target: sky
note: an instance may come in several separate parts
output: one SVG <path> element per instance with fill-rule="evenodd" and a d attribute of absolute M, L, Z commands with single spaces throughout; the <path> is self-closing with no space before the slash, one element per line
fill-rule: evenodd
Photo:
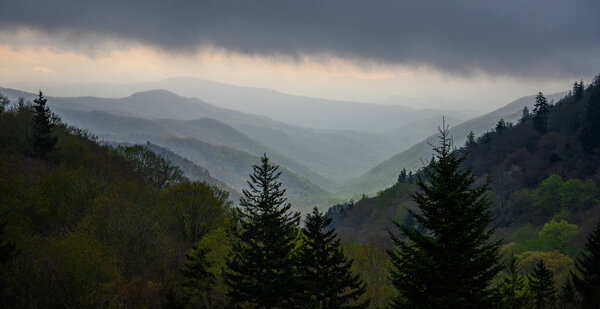
<path fill-rule="evenodd" d="M 140 1 L 0 0 L 0 85 L 30 90 L 65 83 L 130 83 L 160 80 L 178 76 L 190 76 L 239 85 L 274 89 L 287 93 L 344 100 L 452 109 L 487 110 L 503 105 L 521 96 L 541 92 L 549 93 L 566 90 L 575 79 L 590 80 L 600 69 L 600 0 L 560 1 L 556 0 L 522 1 L 360 1 L 356 0 L 254 1 L 173 1 L 151 0 Z"/>

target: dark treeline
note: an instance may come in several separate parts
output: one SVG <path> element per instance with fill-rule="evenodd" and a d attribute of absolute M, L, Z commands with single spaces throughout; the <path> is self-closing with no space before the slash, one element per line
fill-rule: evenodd
<path fill-rule="evenodd" d="M 0 98 L 0 261 L 2 306 L 18 308 L 113 307 L 224 308 L 597 308 L 600 303 L 600 225 L 584 240 L 585 250 L 579 252 L 572 242 L 578 227 L 568 222 L 572 215 L 564 211 L 588 211 L 596 205 L 596 187 L 584 181 L 570 183 L 569 171 L 552 169 L 558 165 L 566 169 L 580 163 L 588 169 L 585 174 L 593 179 L 597 162 L 579 162 L 597 156 L 599 148 L 597 115 L 600 104 L 600 77 L 590 88 L 578 82 L 571 95 L 554 105 L 539 94 L 533 113 L 524 112 L 522 122 L 514 126 L 501 120 L 493 131 L 478 138 L 471 135 L 465 148 L 454 149 L 446 127 L 441 127 L 440 142 L 426 168 L 414 173 L 403 171 L 394 187 L 380 192 L 380 206 L 392 201 L 394 213 L 380 209 L 386 225 L 393 220 L 395 228 L 383 236 L 386 242 L 343 243 L 332 226 L 332 220 L 316 209 L 302 218 L 287 201 L 279 177 L 281 172 L 265 155 L 254 167 L 238 207 L 233 207 L 226 192 L 202 182 L 189 181 L 178 168 L 143 146 L 113 147 L 100 145 L 91 134 L 66 125 L 47 108 L 42 92 L 33 103 Z M 511 146 L 508 137 L 533 130 L 537 140 L 559 135 L 563 127 L 579 137 L 565 153 L 550 150 L 547 175 L 531 180 L 536 201 L 529 204 L 536 219 L 549 219 L 538 234 L 512 230 L 511 239 L 501 238 L 509 217 L 522 224 L 530 217 L 498 216 L 498 184 L 493 173 L 482 173 L 484 166 L 498 164 Z M 579 126 L 556 123 L 557 114 L 565 115 L 574 106 L 582 110 Z M 531 154 L 543 159 L 549 150 L 540 143 L 522 146 Z M 348 204 L 349 213 L 360 210 L 361 201 Z M 529 184 L 525 173 L 516 173 L 516 181 Z M 588 188 L 590 197 L 581 199 L 580 188 Z M 565 192 L 555 204 L 555 192 Z"/>

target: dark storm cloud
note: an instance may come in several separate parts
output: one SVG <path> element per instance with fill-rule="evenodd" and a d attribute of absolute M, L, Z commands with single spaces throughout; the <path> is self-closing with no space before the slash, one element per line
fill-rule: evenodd
<path fill-rule="evenodd" d="M 537 1 L 354 1 L 350 0 L 258 1 L 249 0 L 235 1 L 164 1 L 154 0 L 136 1 L 0 0 L 0 28 L 11 31 L 21 27 L 32 28 L 49 33 L 67 33 L 77 41 L 85 41 L 87 37 L 102 36 L 136 41 L 173 52 L 192 51 L 208 46 L 216 46 L 230 51 L 253 55 L 293 57 L 325 53 L 347 58 L 389 63 L 433 66 L 449 72 L 464 73 L 478 68 L 493 74 L 539 75 L 556 73 L 586 76 L 600 70 L 600 0 L 564 1 L 555 0 Z"/>

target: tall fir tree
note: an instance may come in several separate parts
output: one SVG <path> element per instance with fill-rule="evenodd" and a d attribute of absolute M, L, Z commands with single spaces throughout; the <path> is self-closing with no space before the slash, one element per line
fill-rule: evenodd
<path fill-rule="evenodd" d="M 534 297 L 536 308 L 541 309 L 547 308 L 553 305 L 555 301 L 556 293 L 556 289 L 555 284 L 553 280 L 553 276 L 552 271 L 547 268 L 542 258 L 536 264 L 532 272 L 529 276 L 529 285 Z"/>
<path fill-rule="evenodd" d="M 392 308 L 489 308 L 498 302 L 490 283 L 502 268 L 500 257 L 500 242 L 492 240 L 494 229 L 489 227 L 492 220 L 489 201 L 486 196 L 488 185 L 475 186 L 476 178 L 474 173 L 470 168 L 465 170 L 461 166 L 465 157 L 459 157 L 453 148 L 446 125 L 440 131 L 440 146 L 435 148 L 435 155 L 430 164 L 423 172 L 424 178 L 420 176 L 417 182 L 419 190 L 412 195 L 420 210 L 419 212 L 408 211 L 426 231 L 420 231 L 414 227 L 407 227 L 395 221 L 395 224 L 405 239 L 390 233 L 395 247 L 387 252 L 392 260 L 391 280 L 398 293 L 392 304 Z"/>
<path fill-rule="evenodd" d="M 600 221 L 591 235 L 587 238 L 587 242 L 585 247 L 585 251 L 576 263 L 576 267 L 581 276 L 573 276 L 573 282 L 582 299 L 582 302 L 585 308 L 600 308 Z"/>
<path fill-rule="evenodd" d="M 53 150 L 57 142 L 57 137 L 52 134 L 52 128 L 55 126 L 51 118 L 52 114 L 46 105 L 47 101 L 40 90 L 38 97 L 34 101 L 34 112 L 33 151 L 34 156 L 41 158 L 45 158 L 49 152 Z"/>
<path fill-rule="evenodd" d="M 581 140 L 584 151 L 589 154 L 599 154 L 600 142 L 600 88 L 595 88 L 589 98 L 586 111 L 584 118 L 581 136 Z"/>
<path fill-rule="evenodd" d="M 407 182 L 408 178 L 408 174 L 407 173 L 406 168 L 403 168 L 398 177 L 398 183 L 403 183 Z"/>
<path fill-rule="evenodd" d="M 527 106 L 525 106 L 522 111 L 522 114 L 520 120 L 521 123 L 526 122 L 531 116 L 529 110 Z"/>
<path fill-rule="evenodd" d="M 517 259 L 512 254 L 506 266 L 504 276 L 499 287 L 500 289 L 500 294 L 502 298 L 502 308 L 511 309 L 527 308 L 529 303 L 530 294 L 525 277 L 520 275 L 517 263 Z"/>
<path fill-rule="evenodd" d="M 258 308 L 286 308 L 293 307 L 293 302 L 297 293 L 297 282 L 295 274 L 295 264 L 293 253 L 298 232 L 300 214 L 291 212 L 291 204 L 286 202 L 285 191 L 278 180 L 281 174 L 278 170 L 278 166 L 271 165 L 265 154 L 261 159 L 261 165 L 253 165 L 253 172 L 248 182 L 249 190 L 243 190 L 243 196 L 240 200 L 240 208 L 238 208 L 239 226 L 230 232 L 234 242 L 232 246 L 231 255 L 226 262 L 227 268 L 224 273 L 226 282 L 229 288 L 229 294 L 233 307 L 241 307 L 248 306 Z"/>
<path fill-rule="evenodd" d="M 561 288 L 560 298 L 561 306 L 565 309 L 578 308 L 578 302 L 577 293 L 575 289 L 572 281 L 569 277 L 565 282 Z"/>
<path fill-rule="evenodd" d="M 328 229 L 331 221 L 315 207 L 312 212 L 306 216 L 305 227 L 302 234 L 302 244 L 299 251 L 299 264 L 298 269 L 300 282 L 302 286 L 302 294 L 299 298 L 298 307 L 307 308 L 320 308 L 324 309 L 331 308 L 367 308 L 368 301 L 357 303 L 358 299 L 365 293 L 366 287 L 360 278 L 358 274 L 353 274 L 351 270 L 353 261 L 347 258 L 344 254 L 334 229 Z"/>
<path fill-rule="evenodd" d="M 215 282 L 215 276 L 209 271 L 210 267 L 210 264 L 207 258 L 209 250 L 205 248 L 199 248 L 196 243 L 189 252 L 185 255 L 186 259 L 184 263 L 184 269 L 181 271 L 186 280 L 182 284 L 183 291 L 185 295 L 186 301 L 189 306 L 203 308 L 210 308 L 208 294 Z"/>
<path fill-rule="evenodd" d="M 468 149 L 476 145 L 475 135 L 473 131 L 470 131 L 468 135 L 467 134 L 467 139 L 465 143 L 465 147 Z"/>
<path fill-rule="evenodd" d="M 545 133 L 547 129 L 548 115 L 551 109 L 551 107 L 547 99 L 542 92 L 539 92 L 535 99 L 536 101 L 534 105 L 533 117 L 534 127 L 541 133 Z"/>
<path fill-rule="evenodd" d="M 573 90 L 572 92 L 575 99 L 580 99 L 583 97 L 584 91 L 584 84 L 582 79 L 580 82 L 575 81 L 575 82 L 573 85 Z"/>
<path fill-rule="evenodd" d="M 592 86 L 596 87 L 600 87 L 600 74 L 596 74 L 594 78 L 593 77 Z"/>

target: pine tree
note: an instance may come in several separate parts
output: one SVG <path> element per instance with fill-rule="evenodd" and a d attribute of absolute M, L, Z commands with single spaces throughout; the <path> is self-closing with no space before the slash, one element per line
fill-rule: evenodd
<path fill-rule="evenodd" d="M 186 297 L 187 303 L 191 304 L 195 307 L 209 307 L 208 294 L 215 281 L 215 276 L 209 271 L 210 265 L 207 256 L 209 250 L 204 248 L 199 248 L 196 243 L 192 248 L 189 253 L 185 255 L 186 259 L 182 273 L 186 279 L 182 284 L 183 291 Z"/>
<path fill-rule="evenodd" d="M 571 279 L 570 278 L 566 280 L 561 289 L 561 300 L 562 308 L 577 308 L 578 306 L 576 292 Z"/>
<path fill-rule="evenodd" d="M 500 135 L 503 133 L 507 126 L 504 120 L 505 119 L 500 119 L 497 124 L 495 128 L 495 132 Z"/>
<path fill-rule="evenodd" d="M 0 114 L 4 112 L 6 108 L 10 103 L 10 100 L 6 97 L 1 94 L 0 95 Z"/>
<path fill-rule="evenodd" d="M 407 182 L 407 176 L 408 178 L 407 172 L 405 168 L 404 167 L 398 177 L 398 183 L 402 183 Z"/>
<path fill-rule="evenodd" d="M 573 86 L 573 95 L 575 98 L 576 99 L 580 99 L 583 97 L 584 91 L 584 84 L 582 79 L 580 82 L 578 82 L 576 81 Z"/>
<path fill-rule="evenodd" d="M 539 91 L 539 93 L 536 97 L 536 102 L 534 105 L 534 109 L 533 116 L 534 126 L 539 132 L 544 133 L 546 132 L 547 126 L 548 115 L 550 111 L 551 107 L 543 93 Z"/>
<path fill-rule="evenodd" d="M 312 212 L 306 216 L 305 226 L 302 236 L 303 241 L 299 251 L 299 264 L 298 268 L 300 280 L 303 287 L 299 306 L 303 308 L 366 308 L 369 302 L 355 303 L 367 290 L 359 275 L 354 275 L 351 270 L 353 261 L 345 257 L 334 229 L 327 229 L 332 220 L 326 217 L 315 207 Z"/>
<path fill-rule="evenodd" d="M 533 271 L 529 277 L 529 285 L 531 290 L 534 295 L 535 303 L 537 308 L 541 309 L 550 306 L 554 303 L 556 291 L 552 272 L 546 266 L 543 260 L 544 259 L 540 259 L 536 265 Z"/>
<path fill-rule="evenodd" d="M 530 295 L 525 279 L 525 277 L 519 275 L 517 260 L 512 254 L 505 268 L 506 273 L 500 285 L 500 291 L 502 299 L 503 308 L 517 309 L 518 308 L 526 308 L 528 304 Z"/>
<path fill-rule="evenodd" d="M 11 259 L 15 252 L 15 244 L 12 242 L 7 240 L 5 233 L 6 222 L 2 222 L 0 225 L 0 277 L 0 298 L 0 304 L 6 305 L 6 301 L 3 297 L 7 296 L 4 294 L 6 286 L 5 287 L 6 277 L 4 272 L 6 269 L 7 264 Z"/>
<path fill-rule="evenodd" d="M 249 190 L 243 190 L 243 196 L 240 200 L 240 208 L 238 208 L 239 227 L 229 232 L 234 240 L 231 250 L 232 254 L 226 262 L 225 279 L 229 289 L 229 294 L 233 307 L 248 306 L 263 308 L 283 308 L 292 307 L 297 288 L 294 273 L 295 262 L 292 255 L 295 245 L 300 217 L 299 213 L 290 212 L 291 204 L 286 203 L 285 190 L 281 188 L 281 183 L 277 181 L 281 174 L 278 170 L 278 166 L 271 165 L 265 154 L 261 159 L 261 165 L 253 165 L 253 172 L 248 182 Z"/>
<path fill-rule="evenodd" d="M 527 106 L 526 105 L 523 109 L 520 121 L 522 123 L 527 121 L 530 117 L 531 116 L 529 110 Z"/>
<path fill-rule="evenodd" d="M 467 141 L 465 143 L 465 147 L 468 149 L 476 145 L 475 137 L 475 133 L 474 135 L 473 131 L 469 131 L 471 132 L 467 135 Z"/>
<path fill-rule="evenodd" d="M 600 308 L 600 224 L 599 222 L 592 234 L 588 237 L 584 252 L 581 258 L 578 259 L 576 263 L 576 267 L 581 276 L 573 276 L 574 284 L 582 299 L 583 305 L 587 308 Z"/>
<path fill-rule="evenodd" d="M 584 117 L 583 126 L 581 136 L 581 140 L 583 148 L 587 154 L 595 154 L 600 146 L 600 88 L 598 88 L 593 90 L 593 92 L 589 99 L 587 103 L 587 108 L 586 113 Z"/>
<path fill-rule="evenodd" d="M 34 142 L 33 147 L 34 155 L 39 158 L 45 158 L 49 152 L 54 149 L 57 141 L 57 137 L 53 136 L 51 131 L 54 126 L 54 124 L 51 118 L 51 113 L 49 109 L 46 105 L 47 100 L 40 90 L 38 98 L 34 99 Z"/>
<path fill-rule="evenodd" d="M 414 184 L 415 182 L 415 180 L 414 175 L 412 171 L 409 171 L 408 176 L 408 183 L 410 184 Z"/>
<path fill-rule="evenodd" d="M 502 268 L 500 260 L 500 242 L 491 240 L 494 230 L 488 227 L 491 222 L 490 203 L 485 196 L 489 185 L 475 186 L 476 177 L 471 169 L 462 170 L 461 165 L 464 161 L 464 157 L 459 157 L 452 147 L 447 126 L 440 130 L 440 146 L 434 149 L 436 154 L 429 167 L 422 171 L 427 182 L 420 176 L 417 182 L 419 190 L 412 195 L 421 212 L 409 211 L 409 215 L 413 216 L 419 225 L 424 226 L 425 232 L 394 222 L 402 235 L 406 236 L 407 240 L 390 233 L 395 247 L 388 251 L 393 266 L 390 278 L 399 295 L 392 303 L 392 308 L 488 308 L 497 303 L 490 282 Z"/>
<path fill-rule="evenodd" d="M 594 78 L 592 82 L 592 85 L 595 87 L 600 87 L 600 74 L 597 74 Z"/>

